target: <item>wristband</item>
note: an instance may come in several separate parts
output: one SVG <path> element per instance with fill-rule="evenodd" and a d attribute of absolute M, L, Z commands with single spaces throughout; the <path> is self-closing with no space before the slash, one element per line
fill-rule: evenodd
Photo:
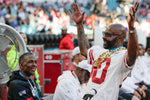
<path fill-rule="evenodd" d="M 136 29 L 132 30 L 129 30 L 129 32 L 130 34 L 135 33 L 136 33 Z"/>

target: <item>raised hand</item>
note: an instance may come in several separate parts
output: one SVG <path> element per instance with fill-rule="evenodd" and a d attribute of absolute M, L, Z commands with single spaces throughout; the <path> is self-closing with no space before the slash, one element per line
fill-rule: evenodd
<path fill-rule="evenodd" d="M 136 16 L 136 13 L 139 6 L 139 2 L 137 1 L 136 1 L 133 7 L 130 8 L 128 17 L 127 21 L 128 23 L 129 29 L 134 29 L 134 24 Z"/>
<path fill-rule="evenodd" d="M 77 24 L 77 25 L 82 23 L 83 21 L 85 11 L 81 13 L 79 7 L 76 3 L 74 3 L 70 6 L 72 6 L 73 11 L 70 9 L 69 9 L 72 16 L 73 21 Z"/>

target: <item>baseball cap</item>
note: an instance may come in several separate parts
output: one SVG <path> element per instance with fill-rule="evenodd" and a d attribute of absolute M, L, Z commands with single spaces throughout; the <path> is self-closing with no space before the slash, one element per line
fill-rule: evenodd
<path fill-rule="evenodd" d="M 80 52 L 79 47 L 78 47 L 74 48 L 74 49 L 72 53 L 72 56 L 76 56 L 74 55 L 80 54 Z"/>
<path fill-rule="evenodd" d="M 93 66 L 89 64 L 88 65 L 87 60 L 82 60 L 84 61 L 79 62 L 78 67 L 88 71 L 91 72 L 92 67 Z"/>

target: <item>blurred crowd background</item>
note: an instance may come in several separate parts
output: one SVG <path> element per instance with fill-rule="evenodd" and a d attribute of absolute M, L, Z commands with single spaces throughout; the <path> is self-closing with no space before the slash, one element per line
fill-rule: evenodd
<path fill-rule="evenodd" d="M 75 1 L 73 0 L 0 0 L 0 21 L 1 23 L 5 23 L 11 26 L 17 30 L 18 32 L 22 32 L 28 35 L 29 44 L 45 44 L 48 42 L 58 42 L 55 44 L 53 44 L 53 47 L 58 46 L 60 41 L 61 35 L 61 28 L 65 26 L 66 28 L 67 26 L 67 32 L 72 34 L 75 36 L 77 33 L 75 25 L 73 21 L 71 20 L 69 12 L 69 8 L 71 8 L 71 3 Z M 118 22 L 122 24 L 127 28 L 127 24 L 126 19 L 128 14 L 129 8 L 133 5 L 136 0 L 74 0 L 79 4 L 81 11 L 85 11 L 85 18 L 84 20 L 85 32 L 88 36 L 89 35 L 93 34 L 95 26 L 104 27 L 109 24 Z M 137 28 L 142 30 L 146 36 L 146 37 L 150 37 L 150 0 L 138 0 L 140 3 L 140 8 L 138 9 L 136 22 L 136 26 Z M 43 46 L 46 48 L 52 47 L 52 44 L 51 44 Z M 88 38 L 92 39 L 92 36 Z M 53 38 L 50 41 L 49 38 Z M 36 39 L 38 43 L 34 43 L 36 42 Z M 32 40 L 31 38 L 32 35 Z"/>

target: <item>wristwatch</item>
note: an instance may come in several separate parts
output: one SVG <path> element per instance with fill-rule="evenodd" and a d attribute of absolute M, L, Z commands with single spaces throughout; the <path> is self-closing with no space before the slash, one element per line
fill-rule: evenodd
<path fill-rule="evenodd" d="M 129 32 L 130 34 L 135 33 L 136 33 L 136 29 L 132 30 L 129 30 Z"/>

